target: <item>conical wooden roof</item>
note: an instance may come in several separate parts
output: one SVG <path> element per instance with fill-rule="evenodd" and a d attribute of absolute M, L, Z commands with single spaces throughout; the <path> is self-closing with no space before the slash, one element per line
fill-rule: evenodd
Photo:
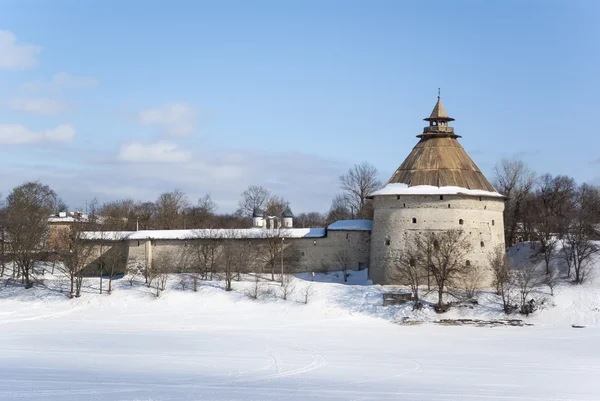
<path fill-rule="evenodd" d="M 468 189 L 496 192 L 495 188 L 490 183 L 457 140 L 459 136 L 454 134 L 453 128 L 447 126 L 447 122 L 452 120 L 446 113 L 439 99 L 430 117 L 425 120 L 430 121 L 430 126 L 425 128 L 423 134 L 419 135 L 420 140 L 408 156 L 392 176 L 388 183 L 403 183 L 409 186 L 427 185 L 439 187 L 449 186 L 460 187 Z"/>
<path fill-rule="evenodd" d="M 424 119 L 426 121 L 436 121 L 440 120 L 445 121 L 454 121 L 454 119 L 448 116 L 441 102 L 440 96 L 438 96 L 438 99 L 436 104 L 429 117 Z"/>

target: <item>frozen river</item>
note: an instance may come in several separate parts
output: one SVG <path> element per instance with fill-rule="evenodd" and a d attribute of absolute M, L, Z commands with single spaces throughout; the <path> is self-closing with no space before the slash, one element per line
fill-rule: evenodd
<path fill-rule="evenodd" d="M 347 315 L 329 316 L 316 314 L 308 305 L 285 307 L 253 302 L 222 302 L 222 297 L 209 297 L 200 302 L 191 297 L 155 300 L 120 297 L 116 293 L 107 301 L 98 302 L 81 299 L 76 301 L 50 300 L 43 302 L 3 302 L 0 314 L 0 400 L 11 400 L 373 400 L 600 400 L 600 330 L 596 328 L 577 329 L 551 326 L 485 328 L 473 327 L 443 327 L 434 325 L 400 326 L 372 317 Z"/>

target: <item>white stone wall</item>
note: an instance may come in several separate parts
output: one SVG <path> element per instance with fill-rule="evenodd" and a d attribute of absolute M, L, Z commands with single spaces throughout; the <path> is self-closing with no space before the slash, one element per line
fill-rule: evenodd
<path fill-rule="evenodd" d="M 340 261 L 340 253 L 347 261 L 347 269 L 356 270 L 369 267 L 370 231 L 339 231 L 329 230 L 325 237 L 313 238 L 285 238 L 284 243 L 284 269 L 296 272 L 314 272 L 341 270 Z M 201 240 L 149 240 L 128 240 L 129 252 L 128 263 L 147 263 L 151 266 L 152 260 L 166 253 L 176 258 L 180 256 L 187 246 L 192 245 L 194 241 L 203 241 Z M 258 249 L 262 239 L 234 239 L 225 241 L 248 241 Z M 294 259 L 294 263 L 286 261 Z"/>
<path fill-rule="evenodd" d="M 410 234 L 436 230 L 462 229 L 472 240 L 473 248 L 467 259 L 482 269 L 488 269 L 488 253 L 499 245 L 504 246 L 503 214 L 504 208 L 504 199 L 500 198 L 457 195 L 388 195 L 384 196 L 375 196 L 373 200 L 374 212 L 373 229 L 371 235 L 370 258 L 370 277 L 375 283 L 388 284 L 385 260 L 392 254 L 403 249 L 403 239 Z M 484 285 L 489 284 L 490 278 L 488 273 L 484 279 Z"/>

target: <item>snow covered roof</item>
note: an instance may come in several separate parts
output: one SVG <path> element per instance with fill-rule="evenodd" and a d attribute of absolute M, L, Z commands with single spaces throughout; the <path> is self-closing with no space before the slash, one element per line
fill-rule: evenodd
<path fill-rule="evenodd" d="M 401 183 L 390 183 L 384 187 L 370 194 L 369 198 L 382 195 L 461 195 L 482 196 L 503 198 L 503 195 L 496 192 L 481 190 L 475 190 L 453 186 L 445 186 L 439 187 L 427 185 L 408 186 L 407 184 Z"/>
<path fill-rule="evenodd" d="M 355 220 L 340 220 L 335 222 L 331 224 L 326 228 L 329 230 L 336 230 L 359 231 L 371 231 L 373 222 L 370 220 L 362 220 L 359 219 Z"/>
<path fill-rule="evenodd" d="M 325 228 L 292 228 L 277 230 L 272 230 L 260 228 L 250 228 L 248 229 L 201 229 L 179 230 L 154 230 L 99 232 L 85 232 L 85 238 L 92 240 L 139 240 L 152 239 L 156 240 L 197 239 L 217 239 L 221 238 L 225 239 L 248 238 L 269 238 L 273 236 L 287 238 L 316 238 L 325 236 Z"/>

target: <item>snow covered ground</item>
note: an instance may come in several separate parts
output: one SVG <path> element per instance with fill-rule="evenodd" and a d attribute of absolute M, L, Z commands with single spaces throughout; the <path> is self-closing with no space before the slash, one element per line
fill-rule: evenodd
<path fill-rule="evenodd" d="M 88 281 L 85 295 L 72 301 L 65 297 L 66 282 L 48 278 L 45 286 L 27 290 L 14 286 L 0 288 L 0 400 L 292 400 L 600 400 L 600 291 L 592 285 L 584 288 L 563 285 L 543 310 L 528 319 L 530 327 L 445 327 L 429 322 L 440 318 L 428 308 L 415 315 L 408 307 L 381 307 L 382 287 L 368 284 L 364 272 L 354 273 L 348 284 L 337 283 L 336 275 L 317 275 L 312 296 L 305 306 L 299 290 L 309 283 L 304 276 L 295 280 L 297 291 L 288 302 L 277 297 L 278 285 L 265 283 L 260 300 L 252 300 L 244 293 L 253 283 L 234 283 L 235 291 L 227 294 L 216 282 L 203 283 L 199 291 L 178 288 L 179 278 L 173 278 L 169 288 L 157 300 L 142 283 L 131 287 L 125 279 L 118 280 L 113 295 L 97 294 L 98 280 Z M 480 305 L 473 308 L 455 308 L 442 317 L 504 318 L 491 296 L 482 293 Z M 396 324 L 405 317 L 426 322 L 418 325 Z M 572 323 L 587 325 L 584 329 L 571 328 Z"/>

